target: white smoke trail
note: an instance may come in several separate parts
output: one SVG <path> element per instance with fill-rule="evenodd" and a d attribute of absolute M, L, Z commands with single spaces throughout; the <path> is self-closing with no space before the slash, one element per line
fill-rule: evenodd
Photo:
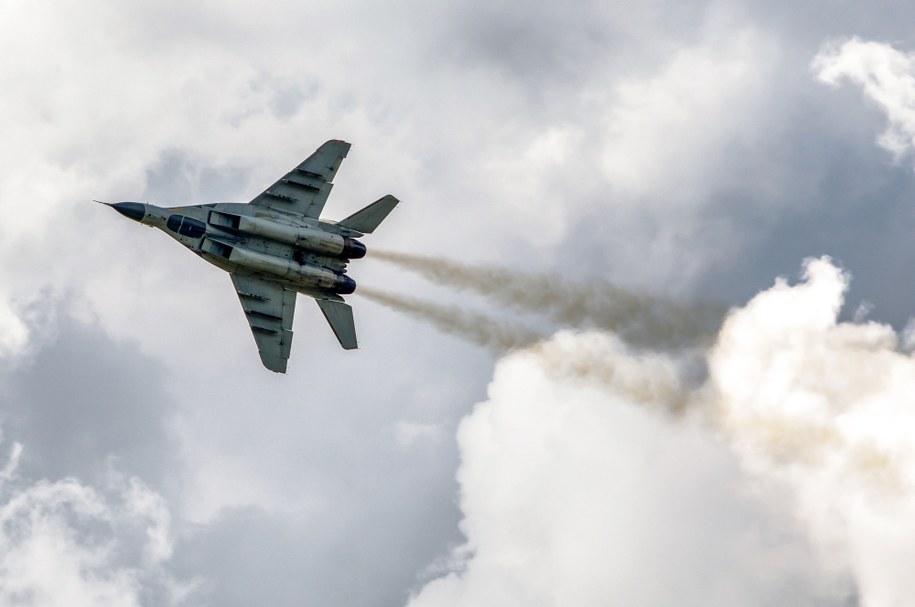
<path fill-rule="evenodd" d="M 630 538 L 623 544 L 648 560 L 634 564 L 631 574 L 616 574 L 621 565 L 593 569 L 590 562 L 615 563 L 613 549 L 627 528 L 608 523 L 608 514 L 637 484 L 638 474 L 621 484 L 620 443 L 626 439 L 612 429 L 624 420 L 609 413 L 620 409 L 691 410 L 706 421 L 703 440 L 684 451 L 673 428 L 695 428 L 696 414 L 674 425 L 670 416 L 659 417 L 654 432 L 674 432 L 668 439 L 678 458 L 688 459 L 709 448 L 700 445 L 717 433 L 737 456 L 748 476 L 786 500 L 817 558 L 803 558 L 794 547 L 779 548 L 781 556 L 752 556 L 748 568 L 755 572 L 761 558 L 770 582 L 792 587 L 791 569 L 802 570 L 819 582 L 796 605 L 818 600 L 869 607 L 900 607 L 915 602 L 915 580 L 910 572 L 915 556 L 915 358 L 901 351 L 893 328 L 873 322 L 851 323 L 837 321 L 849 277 L 825 258 L 805 262 L 803 281 L 793 287 L 782 279 L 728 316 L 714 345 L 707 351 L 708 379 L 698 389 L 683 382 L 683 354 L 636 355 L 610 336 L 563 334 L 502 359 L 486 402 L 478 406 L 462 425 L 459 437 L 463 465 L 459 474 L 468 545 L 461 570 L 427 584 L 411 601 L 411 607 L 469 606 L 498 595 L 500 604 L 603 605 L 627 596 L 630 604 L 665 605 L 676 599 L 691 605 L 781 604 L 779 589 L 765 591 L 748 580 L 737 585 L 754 588 L 752 597 L 727 598 L 736 588 L 709 590 L 695 580 L 704 576 L 700 563 L 679 563 L 694 574 L 677 586 L 680 570 L 664 570 L 664 558 Z M 643 586 L 634 592 L 630 580 L 642 570 L 668 575 L 672 590 Z M 650 518 L 667 499 L 647 491 L 635 511 Z M 584 552 L 581 560 L 570 558 L 570 545 Z M 744 575 L 737 569 L 722 582 Z"/>
<path fill-rule="evenodd" d="M 682 414 L 688 405 L 687 394 L 683 387 L 681 366 L 666 356 L 643 355 L 636 356 L 619 340 L 612 335 L 591 332 L 582 334 L 561 332 L 549 340 L 537 342 L 520 351 L 517 356 L 529 358 L 543 370 L 544 374 L 556 381 L 579 383 L 622 393 L 629 402 L 660 411 Z"/>
<path fill-rule="evenodd" d="M 606 356 L 606 340 L 613 340 L 621 351 L 626 351 L 626 346 L 611 336 L 593 333 L 583 334 L 561 333 L 548 340 L 541 334 L 526 327 L 464 308 L 440 304 L 360 286 L 359 294 L 372 301 L 425 321 L 442 331 L 488 349 L 495 354 L 501 355 L 511 351 L 521 351 L 522 355 L 536 361 L 550 376 L 563 381 L 577 381 L 622 389 L 635 402 L 673 413 L 683 413 L 687 404 L 680 382 L 681 369 L 664 358 L 642 357 L 636 363 L 634 358 Z M 645 365 L 648 360 L 652 361 L 652 373 L 636 373 L 634 369 Z"/>
<path fill-rule="evenodd" d="M 358 293 L 368 299 L 395 310 L 412 315 L 428 322 L 442 331 L 456 336 L 500 354 L 530 345 L 542 339 L 540 334 L 528 328 L 459 307 L 439 304 L 415 298 L 385 292 L 365 287 L 360 287 Z"/>
<path fill-rule="evenodd" d="M 653 347 L 672 347 L 710 340 L 720 322 L 723 312 L 722 307 L 703 303 L 683 304 L 652 295 L 630 291 L 598 279 L 581 282 L 569 281 L 558 275 L 522 273 L 491 265 L 467 265 L 437 258 L 382 251 L 373 251 L 374 257 L 417 273 L 435 283 L 476 293 L 518 310 L 547 314 L 562 325 L 575 328 L 595 327 L 614 331 L 635 345 Z"/>

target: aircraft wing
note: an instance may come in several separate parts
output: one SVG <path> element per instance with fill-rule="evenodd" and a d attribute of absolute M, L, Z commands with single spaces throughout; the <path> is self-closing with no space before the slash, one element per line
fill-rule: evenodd
<path fill-rule="evenodd" d="M 333 185 L 332 180 L 352 145 L 342 140 L 330 140 L 323 144 L 309 157 L 262 193 L 252 200 L 251 204 L 289 213 L 299 214 L 311 218 L 319 218 Z"/>
<path fill-rule="evenodd" d="M 290 352 L 293 334 L 292 328 L 297 292 L 286 289 L 279 283 L 255 277 L 243 277 L 236 274 L 231 274 L 232 281 L 237 293 L 258 347 L 260 357 L 265 367 L 277 373 L 285 373 Z"/>

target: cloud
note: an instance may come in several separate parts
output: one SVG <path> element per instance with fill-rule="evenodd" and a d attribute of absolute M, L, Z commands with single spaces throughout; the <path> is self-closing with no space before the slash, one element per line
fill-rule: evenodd
<path fill-rule="evenodd" d="M 851 599 L 875 607 L 903 605 L 915 592 L 906 564 L 915 558 L 915 415 L 909 406 L 915 396 L 915 356 L 899 350 L 899 336 L 888 324 L 838 321 L 850 277 L 826 257 L 806 261 L 801 282 L 792 286 L 783 278 L 729 315 L 707 357 L 707 380 L 689 381 L 689 360 L 672 354 L 634 353 L 612 335 L 566 334 L 508 356 L 499 363 L 486 399 L 462 422 L 459 433 L 462 528 L 468 542 L 454 553 L 451 572 L 425 585 L 412 597 L 411 607 L 471 605 L 496 598 L 500 604 L 597 605 L 613 600 L 628 604 L 785 604 L 839 604 Z M 717 521 L 708 513 L 721 512 L 726 518 Z"/>
<path fill-rule="evenodd" d="M 173 536 L 170 514 L 163 498 L 136 478 L 110 473 L 101 491 L 73 479 L 31 481 L 17 475 L 4 479 L 0 488 L 0 603 L 23 605 L 108 605 L 130 607 L 143 604 L 180 605 L 193 589 L 193 583 L 177 581 L 164 568 L 172 553 Z"/>
<path fill-rule="evenodd" d="M 105 477 L 110 466 L 138 476 L 159 489 L 168 484 L 174 488 L 180 468 L 176 459 L 177 441 L 171 427 L 175 414 L 175 397 L 164 388 L 165 371 L 158 363 L 142 354 L 137 343 L 112 339 L 96 322 L 85 323 L 75 319 L 67 305 L 52 298 L 29 309 L 32 339 L 26 354 L 0 363 L 0 414 L 6 433 L 26 445 L 20 469 L 29 477 L 54 479 L 76 477 L 88 482 Z"/>
<path fill-rule="evenodd" d="M 707 201 L 708 187 L 716 185 L 716 175 L 710 174 L 721 162 L 709 162 L 709 157 L 727 152 L 732 142 L 760 137 L 759 123 L 749 118 L 758 113 L 771 81 L 770 72 L 776 64 L 779 51 L 772 42 L 751 27 L 727 27 L 722 31 L 711 24 L 706 39 L 695 45 L 681 48 L 654 75 L 641 75 L 619 81 L 604 115 L 605 140 L 601 161 L 604 176 L 616 192 L 635 202 L 647 199 L 660 202 L 675 211 L 677 207 L 699 205 Z"/>
<path fill-rule="evenodd" d="M 338 604 L 365 604 L 367 595 L 386 605 L 400 602 L 419 571 L 456 532 L 452 492 L 452 441 L 437 440 L 437 426 L 444 437 L 454 426 L 431 406 L 435 398 L 422 398 L 423 407 L 398 409 L 412 421 L 392 428 L 386 411 L 369 412 L 358 405 L 373 400 L 345 390 L 337 400 L 315 396 L 325 389 L 312 377 L 313 390 L 294 399 L 280 386 L 271 393 L 248 379 L 211 381 L 197 376 L 202 394 L 170 391 L 176 376 L 165 370 L 163 362 L 143 354 L 137 341 L 115 339 L 96 322 L 75 320 L 70 304 L 52 297 L 28 313 L 32 340 L 24 353 L 0 364 L 0 416 L 5 434 L 22 445 L 12 453 L 15 464 L 0 465 L 0 479 L 15 477 L 22 492 L 33 485 L 51 488 L 37 492 L 16 515 L 30 518 L 32 510 L 51 510 L 46 522 L 10 558 L 31 559 L 34 570 L 23 571 L 21 584 L 9 592 L 30 592 L 56 605 L 56 580 L 38 575 L 44 558 L 73 587 L 74 602 L 84 593 L 98 603 L 170 605 L 185 599 L 192 604 L 246 604 L 267 596 L 276 604 L 294 603 L 304 594 Z M 339 564 L 357 562 L 363 584 L 349 583 Z M 272 408 L 251 424 L 251 402 Z M 219 391 L 234 391 L 234 398 L 248 403 L 246 408 L 226 407 L 232 400 Z M 73 570 L 99 582 L 90 588 L 67 572 Z M 37 551 L 47 542 L 61 547 L 46 557 Z M 365 428 L 364 438 L 352 443 L 353 428 Z M 392 386 L 363 386 L 377 395 Z M 213 420 L 231 418 L 222 428 Z"/>
<path fill-rule="evenodd" d="M 0 312 L 0 340 L 8 353 L 0 384 L 6 433 L 24 444 L 19 472 L 54 483 L 72 475 L 111 505 L 105 485 L 109 464 L 167 498 L 175 529 L 197 524 L 173 549 L 183 576 L 206 575 L 204 601 L 301 604 L 303 594 L 334 604 L 396 604 L 426 564 L 457 538 L 452 430 L 492 376 L 490 357 L 366 302 L 355 303 L 362 351 L 343 354 L 312 303 L 301 300 L 290 377 L 264 375 L 227 278 L 166 241 L 87 200 L 130 198 L 174 204 L 247 199 L 332 136 L 355 143 L 327 208 L 338 219 L 388 190 L 404 200 L 402 213 L 367 243 L 415 252 L 458 256 L 662 292 L 703 293 L 703 276 L 719 281 L 715 295 L 734 302 L 813 251 L 829 250 L 846 261 L 875 297 L 874 315 L 886 317 L 889 298 L 903 322 L 912 298 L 902 277 L 909 269 L 911 186 L 870 152 L 872 129 L 821 103 L 833 93 L 813 82 L 806 68 L 823 32 L 865 31 L 875 23 L 905 28 L 905 12 L 846 7 L 827 15 L 790 4 L 730 5 L 741 19 L 722 18 L 721 4 L 580 2 L 560 12 L 547 2 L 412 2 L 383 6 L 360 0 L 346 2 L 277 0 L 258 7 L 241 0 L 172 5 L 149 1 L 90 0 L 77 6 L 14 2 L 0 7 L 0 52 L 15 58 L 0 69 L 4 92 L 0 244 L 2 297 L 21 320 Z M 783 560 L 774 530 L 750 549 L 716 527 L 724 519 L 735 536 L 767 524 L 769 515 L 736 493 L 740 477 L 732 455 L 694 430 L 710 497 L 683 518 L 703 536 L 744 556 L 733 594 L 773 597 L 794 568 L 808 581 L 805 549 L 794 542 Z M 649 373 L 602 337 L 549 342 L 534 368 L 552 363 L 548 378 L 573 394 Z M 625 460 L 663 479 L 679 475 L 674 460 L 692 461 L 689 439 L 666 460 L 651 436 L 682 432 L 648 416 L 642 432 L 657 451 Z M 426 292 L 367 259 L 352 268 L 356 280 L 425 300 Z M 67 300 L 69 315 L 51 336 L 19 311 L 50 295 Z M 661 394 L 682 389 L 676 359 L 651 358 L 670 375 Z M 640 486 L 632 506 L 654 504 L 651 488 Z M 682 513 L 668 505 L 646 510 L 674 522 Z M 582 365 L 569 354 L 587 346 L 596 365 Z M 630 384 L 657 403 L 656 383 Z M 665 484 L 670 504 L 689 492 Z M 639 550 L 640 534 L 614 546 Z"/>
<path fill-rule="evenodd" d="M 845 80 L 861 87 L 866 98 L 884 112 L 888 121 L 887 130 L 876 140 L 879 145 L 893 154 L 897 161 L 911 153 L 915 142 L 915 54 L 903 52 L 886 43 L 862 40 L 856 36 L 841 42 L 832 41 L 824 44 L 812 62 L 811 66 L 820 82 L 836 87 Z"/>
<path fill-rule="evenodd" d="M 864 604 L 882 607 L 905 604 L 915 591 L 909 572 L 897 564 L 914 558 L 915 530 L 911 522 L 915 507 L 915 416 L 910 405 L 915 395 L 915 358 L 898 350 L 898 336 L 891 327 L 874 322 L 852 323 L 837 321 L 849 278 L 826 258 L 806 262 L 803 282 L 792 287 L 782 280 L 730 316 L 709 359 L 710 380 L 724 431 L 750 472 L 782 482 L 791 490 L 797 513 L 820 552 L 821 560 L 835 570 L 852 572 Z"/>
<path fill-rule="evenodd" d="M 6 302 L 0 297 L 0 360 L 14 357 L 22 352 L 28 341 L 29 334 L 26 325 L 18 313 Z"/>
<path fill-rule="evenodd" d="M 672 371 L 677 362 L 659 354 L 634 356 L 622 343 L 607 334 L 557 335 L 553 348 L 563 350 L 563 357 L 542 357 L 539 351 L 523 351 L 501 359 L 485 400 L 462 422 L 458 436 L 462 459 L 458 475 L 467 544 L 453 554 L 452 572 L 425 585 L 411 600 L 410 607 L 433 607 L 488 604 L 513 605 L 659 605 L 682 604 L 725 605 L 809 604 L 821 596 L 803 544 L 788 521 L 742 495 L 736 459 L 696 421 L 675 424 L 673 418 L 650 411 L 667 411 L 685 385 Z M 558 358 L 565 358 L 571 367 L 584 351 L 584 358 L 600 357 L 604 367 L 615 367 L 615 377 L 561 374 L 553 366 Z"/>

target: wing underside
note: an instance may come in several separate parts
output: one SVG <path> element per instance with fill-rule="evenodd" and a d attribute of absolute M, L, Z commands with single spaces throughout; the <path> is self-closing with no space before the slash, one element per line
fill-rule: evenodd
<path fill-rule="evenodd" d="M 292 329 L 297 292 L 286 289 L 279 283 L 261 278 L 240 276 L 232 273 L 231 277 L 255 340 L 264 366 L 274 372 L 285 373 L 290 352 L 293 334 Z"/>
<path fill-rule="evenodd" d="M 337 171 L 350 148 L 350 144 L 340 140 L 330 140 L 322 145 L 309 157 L 262 193 L 252 200 L 250 204 L 317 219 L 320 215 L 333 186 L 332 182 Z"/>

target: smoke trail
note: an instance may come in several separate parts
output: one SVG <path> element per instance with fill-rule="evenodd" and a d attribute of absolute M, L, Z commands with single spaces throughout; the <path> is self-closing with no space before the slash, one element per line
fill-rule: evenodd
<path fill-rule="evenodd" d="M 358 293 L 368 299 L 392 309 L 413 315 L 429 322 L 439 329 L 500 354 L 530 345 L 542 339 L 540 334 L 523 326 L 498 320 L 484 314 L 453 306 L 444 305 L 364 287 L 360 287 Z"/>
<path fill-rule="evenodd" d="M 565 331 L 531 345 L 517 354 L 535 362 L 545 375 L 558 382 L 574 382 L 598 387 L 603 390 L 610 390 L 625 395 L 628 401 L 653 410 L 678 415 L 685 413 L 690 403 L 690 394 L 684 386 L 682 368 L 670 357 L 663 354 L 649 353 L 637 356 L 620 340 L 611 334 L 597 332 L 575 333 Z"/>
<path fill-rule="evenodd" d="M 488 265 L 465 265 L 438 258 L 375 250 L 373 256 L 417 273 L 435 283 L 473 292 L 519 310 L 546 314 L 565 326 L 584 327 L 590 325 L 615 332 L 634 345 L 650 347 L 673 347 L 708 342 L 716 332 L 723 314 L 722 307 L 704 303 L 682 304 L 655 296 L 622 289 L 605 281 L 573 282 L 556 275 L 524 273 Z"/>
<path fill-rule="evenodd" d="M 488 349 L 499 356 L 513 350 L 520 350 L 522 356 L 530 358 L 551 377 L 560 381 L 573 381 L 617 389 L 623 392 L 633 401 L 657 410 L 677 414 L 685 412 L 688 400 L 681 387 L 678 369 L 664 356 L 632 358 L 625 345 L 611 335 L 600 333 L 575 334 L 565 331 L 545 341 L 544 336 L 528 328 L 455 306 L 442 305 L 360 286 L 359 294 L 382 305 L 429 322 L 438 329 Z M 620 352 L 619 356 L 607 356 L 608 348 Z M 651 372 L 643 372 L 643 367 L 651 367 Z"/>

